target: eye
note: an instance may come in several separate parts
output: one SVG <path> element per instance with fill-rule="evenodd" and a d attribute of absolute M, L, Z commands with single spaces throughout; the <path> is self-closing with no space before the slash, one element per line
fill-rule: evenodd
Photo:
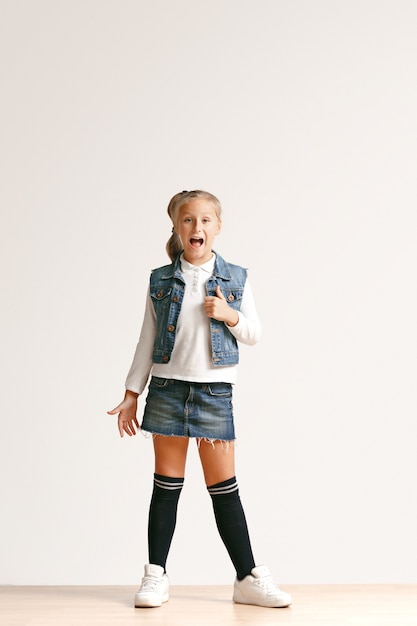
<path fill-rule="evenodd" d="M 203 218 L 203 223 L 209 223 L 211 221 L 210 218 Z"/>

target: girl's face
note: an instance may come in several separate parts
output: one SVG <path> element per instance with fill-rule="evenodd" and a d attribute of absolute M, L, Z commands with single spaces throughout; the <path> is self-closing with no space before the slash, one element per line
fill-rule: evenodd
<path fill-rule="evenodd" d="M 186 261 L 195 265 L 200 265 L 205 263 L 211 259 L 213 242 L 215 237 L 221 230 L 221 223 L 213 206 L 208 200 L 201 198 L 196 198 L 191 200 L 180 208 L 179 213 L 178 220 L 174 228 L 177 233 L 180 237 L 184 248 L 184 257 Z"/>

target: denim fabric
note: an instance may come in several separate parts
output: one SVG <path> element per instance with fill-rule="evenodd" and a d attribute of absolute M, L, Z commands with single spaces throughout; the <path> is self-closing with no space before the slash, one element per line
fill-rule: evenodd
<path fill-rule="evenodd" d="M 153 349 L 153 363 L 169 363 L 175 340 L 177 323 L 184 294 L 185 285 L 180 270 L 180 255 L 172 264 L 153 270 L 150 279 L 150 293 L 157 317 L 157 334 Z M 231 307 L 238 311 L 240 310 L 247 274 L 247 270 L 239 266 L 228 263 L 217 253 L 213 273 L 206 285 L 207 295 L 212 296 L 216 295 L 216 288 L 218 284 L 224 296 Z M 210 327 L 212 362 L 214 366 L 221 366 L 236 365 L 239 360 L 239 352 L 237 342 L 224 323 L 210 318 Z"/>
<path fill-rule="evenodd" d="M 141 427 L 143 431 L 155 434 L 206 439 L 210 440 L 233 441 L 235 437 L 232 398 L 232 385 L 228 383 L 217 382 L 207 383 L 195 383 L 157 377 L 152 377 L 149 386 Z"/>

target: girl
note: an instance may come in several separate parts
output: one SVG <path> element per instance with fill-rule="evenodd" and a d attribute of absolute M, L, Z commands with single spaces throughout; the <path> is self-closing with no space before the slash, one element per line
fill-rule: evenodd
<path fill-rule="evenodd" d="M 135 607 L 157 607 L 169 599 L 169 583 L 165 567 L 176 523 L 177 506 L 184 480 L 187 451 L 190 438 L 196 438 L 206 485 L 211 498 L 218 530 L 236 570 L 233 597 L 233 602 L 271 607 L 284 607 L 290 605 L 292 597 L 275 586 L 266 565 L 256 566 L 235 475 L 235 437 L 232 408 L 232 386 L 235 382 L 238 359 L 238 342 L 254 345 L 260 337 L 260 326 L 245 269 L 227 262 L 213 250 L 214 239 L 221 229 L 221 207 L 217 198 L 208 192 L 197 190 L 175 194 L 168 206 L 168 213 L 174 227 L 166 248 L 172 263 L 152 271 L 143 325 L 131 368 L 127 376 L 124 400 L 108 414 L 117 415 L 120 436 L 136 434 L 137 429 L 152 433 L 155 458 L 154 486 L 149 510 L 148 531 L 149 564 L 146 564 L 141 586 L 135 596 Z M 152 372 L 141 427 L 137 419 L 137 399 L 144 389 Z"/>

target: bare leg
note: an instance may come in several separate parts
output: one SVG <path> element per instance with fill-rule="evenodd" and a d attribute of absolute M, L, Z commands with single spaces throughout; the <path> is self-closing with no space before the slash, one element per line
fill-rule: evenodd
<path fill-rule="evenodd" d="M 231 478 L 235 476 L 235 453 L 234 442 L 225 442 L 217 441 L 213 443 L 201 440 L 199 448 L 199 454 L 205 478 L 205 482 L 207 486 L 213 485 Z"/>
<path fill-rule="evenodd" d="M 175 477 L 184 477 L 186 460 L 189 441 L 188 438 L 154 435 L 153 441 L 155 456 L 155 473 L 166 476 Z"/>

